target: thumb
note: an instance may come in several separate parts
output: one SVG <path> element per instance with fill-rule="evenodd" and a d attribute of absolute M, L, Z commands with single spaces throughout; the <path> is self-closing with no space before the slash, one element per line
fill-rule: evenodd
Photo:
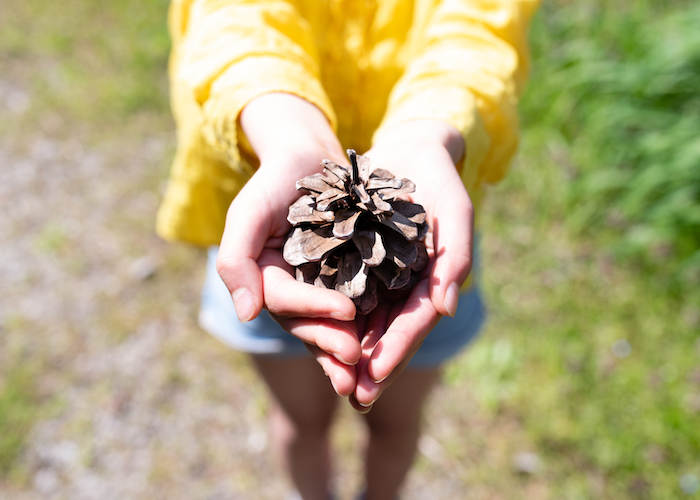
<path fill-rule="evenodd" d="M 238 319 L 242 322 L 247 322 L 258 316 L 262 309 L 263 299 L 261 272 L 257 262 L 271 231 L 269 218 L 265 216 L 264 210 L 251 210 L 246 207 L 255 206 L 246 202 L 245 187 L 230 205 L 217 259 L 217 271 L 231 294 Z"/>
<path fill-rule="evenodd" d="M 459 298 L 459 290 L 471 271 L 473 255 L 473 206 L 466 191 L 461 183 L 453 183 L 449 189 L 453 193 L 445 193 L 441 200 L 451 200 L 438 202 L 433 219 L 433 236 L 435 263 L 431 272 L 429 282 L 431 299 L 436 310 L 443 315 L 454 316 L 456 311 Z"/>

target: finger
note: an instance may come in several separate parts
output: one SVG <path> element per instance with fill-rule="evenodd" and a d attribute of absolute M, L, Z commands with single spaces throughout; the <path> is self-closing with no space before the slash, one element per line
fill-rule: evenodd
<path fill-rule="evenodd" d="M 379 391 L 376 395 L 377 399 L 384 387 L 389 381 L 382 382 L 380 387 L 372 381 L 367 373 L 366 366 L 377 343 L 385 333 L 390 319 L 395 317 L 394 311 L 396 304 L 391 304 L 386 302 L 382 302 L 367 316 L 365 325 L 364 334 L 361 341 L 362 353 L 360 361 L 356 366 L 357 374 L 357 384 L 362 386 L 359 392 L 363 392 L 363 387 L 370 388 L 373 393 L 369 400 L 367 397 L 362 398 L 363 403 L 359 402 L 356 395 L 358 388 L 349 397 L 349 401 L 352 407 L 357 411 L 364 414 L 369 412 L 375 399 L 374 394 Z"/>
<path fill-rule="evenodd" d="M 352 321 L 355 317 L 356 309 L 353 301 L 338 291 L 321 288 L 307 283 L 297 281 L 290 273 L 292 269 L 284 260 L 279 250 L 264 249 L 258 261 L 262 275 L 264 304 L 266 308 L 275 315 L 288 317 L 327 318 L 336 319 L 342 321 Z"/>
<path fill-rule="evenodd" d="M 356 328 L 353 322 L 339 322 L 334 320 L 324 319 L 298 318 L 285 318 L 273 315 L 273 319 L 279 323 L 281 327 L 307 344 L 316 346 L 336 359 L 342 364 L 354 367 L 359 361 L 361 357 L 361 349 Z"/>
<path fill-rule="evenodd" d="M 365 414 L 371 411 L 374 401 L 367 405 L 360 403 L 357 399 L 355 393 L 350 394 L 348 400 L 353 409 L 354 409 L 360 413 Z"/>
<path fill-rule="evenodd" d="M 370 376 L 367 370 L 358 371 L 356 387 L 354 392 L 349 399 L 351 406 L 358 411 L 362 413 L 368 413 L 374 404 L 379 398 L 386 388 L 390 386 L 393 382 L 409 363 L 412 358 L 420 348 L 422 341 L 410 350 L 406 356 L 392 372 L 387 378 L 377 383 Z"/>
<path fill-rule="evenodd" d="M 230 205 L 227 215 L 224 233 L 220 245 L 217 261 L 217 270 L 231 294 L 238 318 L 243 323 L 256 317 L 260 312 L 263 306 L 262 279 L 257 260 L 271 232 L 270 220 L 265 216 L 265 210 L 250 210 L 246 200 L 248 191 L 244 188 Z"/>
<path fill-rule="evenodd" d="M 353 393 L 356 385 L 356 371 L 354 367 L 342 363 L 332 356 L 318 347 L 307 344 L 307 347 L 328 377 L 336 393 L 341 396 L 346 397 Z"/>
<path fill-rule="evenodd" d="M 376 343 L 366 366 L 358 375 L 357 387 L 354 394 L 356 402 L 365 407 L 371 406 L 379 397 L 384 389 L 388 387 L 409 362 L 418 350 L 424 339 L 440 319 L 440 315 L 435 309 L 429 296 L 427 280 L 422 280 L 414 289 L 398 315 L 391 322 L 387 330 Z"/>
<path fill-rule="evenodd" d="M 366 318 L 364 333 L 361 340 L 361 344 L 363 355 L 361 362 L 361 366 L 358 365 L 358 369 L 363 368 L 368 362 L 374 348 L 381 337 L 386 331 L 389 322 L 389 318 L 392 311 L 392 303 L 381 302 Z"/>
<path fill-rule="evenodd" d="M 367 371 L 372 380 L 377 383 L 386 379 L 399 364 L 418 346 L 437 323 L 441 316 L 435 309 L 429 296 L 427 280 L 422 280 L 412 291 L 400 313 L 390 324 L 386 332 L 379 340 L 375 346 L 367 365 Z"/>
<path fill-rule="evenodd" d="M 472 264 L 474 212 L 472 204 L 464 187 L 461 182 L 447 183 L 432 214 L 433 243 L 435 260 L 430 276 L 430 296 L 436 311 L 442 315 L 447 315 L 453 317 L 457 309 L 460 288 L 470 273 Z"/>

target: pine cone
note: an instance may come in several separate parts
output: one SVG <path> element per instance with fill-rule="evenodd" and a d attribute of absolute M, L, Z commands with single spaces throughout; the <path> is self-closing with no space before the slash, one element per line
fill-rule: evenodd
<path fill-rule="evenodd" d="M 297 190 L 309 191 L 290 206 L 288 220 L 294 227 L 283 247 L 283 258 L 296 269 L 297 280 L 336 290 L 353 299 L 359 313 L 367 314 L 377 306 L 379 297 L 388 290 L 409 289 L 417 283 L 419 274 L 427 265 L 428 259 L 424 240 L 428 230 L 425 211 L 422 206 L 397 198 L 402 195 L 414 192 L 415 184 L 407 179 L 398 179 L 385 169 L 376 169 L 369 174 L 369 160 L 349 148 L 350 168 L 343 167 L 328 160 L 321 161 L 324 171 L 307 177 L 296 182 Z"/>

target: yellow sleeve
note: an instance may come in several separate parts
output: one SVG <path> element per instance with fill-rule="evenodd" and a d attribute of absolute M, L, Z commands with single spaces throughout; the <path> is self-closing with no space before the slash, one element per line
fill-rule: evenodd
<path fill-rule="evenodd" d="M 171 60 L 170 72 L 176 120 L 187 129 L 192 123 L 185 125 L 179 122 L 194 120 L 207 144 L 234 168 L 239 166 L 237 119 L 244 106 L 254 98 L 267 92 L 287 92 L 300 96 L 320 108 L 335 128 L 335 117 L 329 100 L 320 82 L 319 57 L 309 25 L 290 2 L 281 0 L 174 0 L 171 10 L 170 24 L 174 45 Z M 188 110 L 183 115 L 178 109 Z"/>
<path fill-rule="evenodd" d="M 413 39 L 410 43 L 406 69 L 392 90 L 387 111 L 377 134 L 397 123 L 418 118 L 428 118 L 446 121 L 461 131 L 468 149 L 462 169 L 462 177 L 468 189 L 478 189 L 484 182 L 495 183 L 503 177 L 517 148 L 518 133 L 517 98 L 523 87 L 528 72 L 527 27 L 537 4 L 537 0 L 443 0 L 429 10 L 422 26 L 414 26 Z"/>

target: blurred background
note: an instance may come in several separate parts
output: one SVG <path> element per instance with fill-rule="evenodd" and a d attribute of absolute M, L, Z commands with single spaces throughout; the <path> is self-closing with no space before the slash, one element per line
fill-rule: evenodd
<path fill-rule="evenodd" d="M 492 319 L 483 338 L 451 364 L 426 416 L 427 426 L 405 499 L 700 499 L 700 5 L 692 1 L 549 0 L 537 14 L 531 33 L 534 61 L 532 79 L 522 103 L 523 139 L 519 157 L 508 179 L 492 189 L 482 218 L 483 281 Z M 174 147 L 173 124 L 168 110 L 166 0 L 0 2 L 0 499 L 121 499 L 125 498 L 280 499 L 286 490 L 268 454 L 264 392 L 246 361 L 200 331 L 195 318 L 204 257 L 199 249 L 165 243 L 153 234 L 154 217 Z M 333 438 L 346 464 L 338 473 L 338 488 L 347 500 L 359 485 L 358 435 L 363 429 L 348 407 L 343 409 Z"/>

